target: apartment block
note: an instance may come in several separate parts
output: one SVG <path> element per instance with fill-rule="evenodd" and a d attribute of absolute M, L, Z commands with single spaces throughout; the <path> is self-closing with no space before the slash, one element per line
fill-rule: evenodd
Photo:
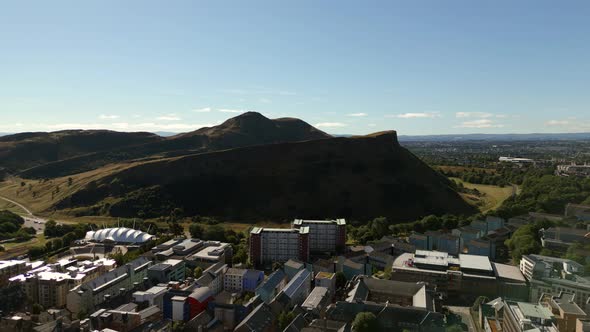
<path fill-rule="evenodd" d="M 311 220 L 295 219 L 293 222 L 293 228 L 298 229 L 302 227 L 309 227 L 309 250 L 313 253 L 337 253 L 344 250 L 346 242 L 346 223 L 345 219 L 327 220 Z"/>
<path fill-rule="evenodd" d="M 295 259 L 306 262 L 309 260 L 309 241 L 310 231 L 309 227 L 301 227 L 297 229 L 268 228 L 254 227 L 250 234 L 250 243 L 249 252 L 251 261 L 255 266 L 270 265 L 275 262 L 285 262 L 291 259 Z"/>

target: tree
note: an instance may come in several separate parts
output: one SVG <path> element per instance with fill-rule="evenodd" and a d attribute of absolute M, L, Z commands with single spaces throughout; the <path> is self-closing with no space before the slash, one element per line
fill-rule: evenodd
<path fill-rule="evenodd" d="M 193 277 L 194 273 L 194 271 L 189 267 L 185 267 L 185 278 Z"/>
<path fill-rule="evenodd" d="M 203 273 L 203 269 L 200 267 L 196 267 L 193 272 L 194 279 L 195 277 L 196 279 L 201 277 Z"/>
<path fill-rule="evenodd" d="M 185 325 L 183 321 L 176 321 L 172 323 L 172 326 L 171 331 L 174 332 L 183 332 L 185 327 Z"/>
<path fill-rule="evenodd" d="M 68 177 L 68 186 L 71 186 L 73 182 L 73 179 L 70 177 Z"/>
<path fill-rule="evenodd" d="M 335 280 L 336 288 L 338 289 L 343 288 L 346 284 L 347 280 L 343 272 L 340 271 L 335 274 Z"/>
<path fill-rule="evenodd" d="M 225 228 L 219 225 L 212 225 L 207 227 L 203 234 L 203 239 L 206 240 L 225 241 Z"/>
<path fill-rule="evenodd" d="M 278 319 L 278 323 L 280 332 L 281 331 L 285 329 L 291 322 L 295 317 L 295 313 L 293 311 L 285 312 L 287 311 L 283 311 L 279 314 Z"/>
<path fill-rule="evenodd" d="M 32 313 L 37 315 L 41 313 L 44 310 L 43 306 L 38 303 L 34 303 L 32 306 Z"/>
<path fill-rule="evenodd" d="M 170 223 L 169 224 L 170 232 L 175 235 L 181 235 L 184 233 L 184 229 L 182 225 L 176 222 L 172 222 Z"/>
<path fill-rule="evenodd" d="M 371 332 L 379 330 L 379 324 L 376 317 L 373 313 L 369 312 L 359 312 L 356 316 L 352 324 L 352 331 L 357 332 Z"/>
<path fill-rule="evenodd" d="M 194 223 L 190 225 L 189 230 L 190 233 L 192 238 L 197 238 L 199 239 L 203 237 L 204 229 L 200 224 L 198 224 Z"/>

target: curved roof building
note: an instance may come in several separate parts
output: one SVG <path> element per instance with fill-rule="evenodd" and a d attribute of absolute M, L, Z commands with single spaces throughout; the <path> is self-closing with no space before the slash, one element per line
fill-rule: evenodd
<path fill-rule="evenodd" d="M 138 230 L 128 228 L 124 227 L 118 227 L 116 228 L 108 228 L 102 229 L 95 231 L 89 231 L 86 233 L 85 240 L 95 242 L 103 242 L 128 243 L 143 243 L 153 238 L 154 236 L 145 232 Z"/>

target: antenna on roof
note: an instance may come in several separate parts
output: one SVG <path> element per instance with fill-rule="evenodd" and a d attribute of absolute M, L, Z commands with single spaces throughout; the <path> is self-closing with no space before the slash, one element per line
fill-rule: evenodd
<path fill-rule="evenodd" d="M 135 217 L 133 220 L 133 229 L 135 229 L 135 225 L 136 219 Z"/>
<path fill-rule="evenodd" d="M 146 232 L 147 233 L 149 233 L 149 231 L 152 225 L 150 224 Z"/>

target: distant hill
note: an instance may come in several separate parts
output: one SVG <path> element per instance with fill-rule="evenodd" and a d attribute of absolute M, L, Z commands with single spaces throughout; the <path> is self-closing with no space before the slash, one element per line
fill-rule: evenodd
<path fill-rule="evenodd" d="M 363 137 L 345 138 L 328 138 L 310 141 L 257 145 L 250 141 L 251 146 L 150 161 L 107 173 L 59 201 L 53 208 L 72 211 L 78 215 L 102 213 L 120 217 L 137 216 L 151 217 L 169 214 L 173 208 L 182 208 L 187 215 L 208 215 L 233 220 L 287 220 L 295 217 L 310 218 L 344 217 L 360 220 L 383 215 L 398 221 L 410 221 L 429 214 L 453 213 L 458 214 L 476 212 L 452 188 L 448 179 L 433 170 L 398 144 L 395 132 L 386 132 Z M 210 128 L 178 137 L 207 136 L 216 147 L 237 144 L 232 140 L 264 130 L 263 141 L 276 141 L 284 136 L 276 137 L 277 126 L 290 130 L 289 139 L 302 139 L 310 136 L 324 138 L 325 134 L 312 129 L 298 120 L 286 119 L 259 123 L 248 118 L 238 118 L 215 129 Z M 212 140 L 221 131 L 226 131 L 219 140 Z"/>
<path fill-rule="evenodd" d="M 537 141 L 560 140 L 590 140 L 590 133 L 532 133 L 528 134 L 460 134 L 438 135 L 400 135 L 399 138 L 400 142 L 409 141 L 426 141 L 438 142 L 461 141 Z"/>
<path fill-rule="evenodd" d="M 101 150 L 73 156 L 69 158 L 62 158 L 28 168 L 22 168 L 21 176 L 28 178 L 53 178 L 86 171 L 98 168 L 110 163 L 124 162 L 139 159 L 154 159 L 214 151 L 247 146 L 330 138 L 331 136 L 298 119 L 284 118 L 271 120 L 256 112 L 248 112 L 232 118 L 217 126 L 204 128 L 192 132 L 166 137 L 162 137 L 152 134 L 157 139 L 141 144 L 128 144 L 122 141 L 119 146 L 115 146 L 107 150 Z"/>
<path fill-rule="evenodd" d="M 163 139 L 155 134 L 142 132 L 134 133 L 127 133 L 103 130 L 68 130 L 48 133 L 44 132 L 33 132 L 13 134 L 0 137 L 0 168 L 5 168 L 7 172 L 14 173 L 21 170 L 98 151 L 107 151 L 112 149 L 158 141 Z"/>

